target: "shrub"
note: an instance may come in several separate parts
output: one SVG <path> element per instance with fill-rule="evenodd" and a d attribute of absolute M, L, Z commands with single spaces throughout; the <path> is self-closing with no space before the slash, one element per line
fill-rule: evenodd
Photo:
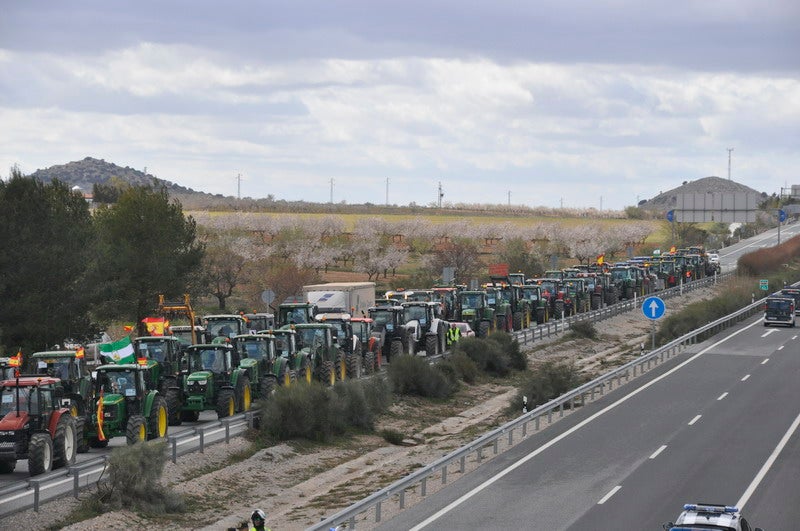
<path fill-rule="evenodd" d="M 475 362 L 462 352 L 457 351 L 443 362 L 439 364 L 443 368 L 446 366 L 450 367 L 455 377 L 469 384 L 472 384 L 476 382 L 479 374 L 479 370 Z"/>
<path fill-rule="evenodd" d="M 540 366 L 534 369 L 530 375 L 524 382 L 511 408 L 516 411 L 520 409 L 523 396 L 527 397 L 529 410 L 581 385 L 585 380 L 573 364 L 550 362 L 546 362 Z"/>
<path fill-rule="evenodd" d="M 576 338 L 596 339 L 598 335 L 595 327 L 593 323 L 589 321 L 579 321 L 570 325 L 570 331 L 567 337 Z"/>
<path fill-rule="evenodd" d="M 795 261 L 800 254 L 800 236 L 796 236 L 775 247 L 763 248 L 740 257 L 737 263 L 737 269 L 740 274 L 756 277 L 763 277 L 771 273 L 775 273 L 781 270 L 785 265 Z"/>
<path fill-rule="evenodd" d="M 462 352 L 472 360 L 481 371 L 492 373 L 498 376 L 504 376 L 509 373 L 510 359 L 509 355 L 503 351 L 501 345 L 498 341 L 486 339 L 470 337 L 459 341 L 454 349 L 454 354 L 458 352 Z"/>
<path fill-rule="evenodd" d="M 262 421 L 260 425 L 263 434 L 275 440 L 286 440 L 294 438 L 303 438 L 316 441 L 326 441 L 333 435 L 343 433 L 348 425 L 343 413 L 342 399 L 318 382 L 313 382 L 309 385 L 301 384 L 285 387 L 279 387 L 270 399 L 263 402 L 261 408 Z"/>
<path fill-rule="evenodd" d="M 388 370 L 389 380 L 395 393 L 407 395 L 414 395 L 432 398 L 445 398 L 451 396 L 455 390 L 453 385 L 443 372 L 430 365 L 426 360 L 415 356 L 400 356 L 393 358 Z"/>
<path fill-rule="evenodd" d="M 355 380 L 347 380 L 335 386 L 333 390 L 339 400 L 334 402 L 338 407 L 338 413 L 341 414 L 349 425 L 358 428 L 370 431 L 374 431 L 374 412 L 370 407 L 366 397 L 362 383 Z"/>
<path fill-rule="evenodd" d="M 487 339 L 498 343 L 503 351 L 508 355 L 510 367 L 517 370 L 526 370 L 528 366 L 527 356 L 521 351 L 519 343 L 515 337 L 505 332 L 497 331 L 489 335 Z"/>
<path fill-rule="evenodd" d="M 381 430 L 380 434 L 385 440 L 391 444 L 396 445 L 401 445 L 404 439 L 403 434 L 395 430 L 391 429 L 385 429 Z"/>
<path fill-rule="evenodd" d="M 392 391 L 389 382 L 383 376 L 377 375 L 367 380 L 361 381 L 361 383 L 367 403 L 370 409 L 374 414 L 378 415 L 388 410 L 392 403 Z"/>
<path fill-rule="evenodd" d="M 114 449 L 111 454 L 108 465 L 109 481 L 105 483 L 98 483 L 98 496 L 84 502 L 91 511 L 101 513 L 121 509 L 134 509 L 150 516 L 154 516 L 185 511 L 184 502 L 182 497 L 160 482 L 164 467 L 167 461 L 166 442 L 164 440 L 140 443 Z"/>

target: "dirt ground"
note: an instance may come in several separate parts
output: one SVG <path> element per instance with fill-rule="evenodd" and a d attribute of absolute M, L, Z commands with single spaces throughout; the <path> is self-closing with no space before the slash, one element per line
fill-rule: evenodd
<path fill-rule="evenodd" d="M 110 513 L 66 527 L 69 531 L 85 531 L 105 529 L 199 529 L 218 530 L 234 527 L 247 518 L 254 508 L 260 508 L 268 514 L 268 525 L 273 531 L 303 529 L 461 446 L 508 419 L 506 412 L 515 399 L 516 389 L 504 382 L 492 381 L 463 388 L 454 399 L 445 404 L 410 398 L 401 399 L 379 421 L 377 429 L 392 428 L 407 436 L 403 446 L 392 446 L 377 435 L 356 436 L 327 445 L 311 445 L 307 443 L 280 444 L 249 455 L 247 439 L 234 438 L 230 445 L 220 444 L 209 447 L 204 454 L 193 454 L 179 459 L 177 464 L 168 463 L 164 476 L 168 484 L 188 497 L 189 512 L 167 519 L 149 519 L 127 512 Z M 535 343 L 526 353 L 532 363 L 543 360 L 572 360 L 589 375 L 595 375 L 640 354 L 641 344 L 648 344 L 651 324 L 640 312 L 632 311 L 595 325 L 600 335 L 597 340 L 556 338 Z M 45 504 L 40 513 L 26 511 L 0 520 L 0 528 L 29 528 L 34 521 L 37 528 L 57 529 L 78 503 L 72 497 Z M 711 297 L 712 289 L 702 289 L 668 300 L 670 310 Z M 393 512 L 388 502 L 383 512 L 384 522 Z M 413 495 L 409 495 L 405 505 L 413 504 Z M 359 524 L 359 529 L 369 529 L 369 524 Z M 92 491 L 87 489 L 82 496 L 92 496 Z"/>

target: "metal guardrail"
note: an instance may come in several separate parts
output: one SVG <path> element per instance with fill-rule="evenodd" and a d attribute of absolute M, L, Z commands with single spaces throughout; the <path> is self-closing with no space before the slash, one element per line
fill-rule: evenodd
<path fill-rule="evenodd" d="M 653 364 L 657 365 L 671 358 L 689 346 L 759 312 L 764 299 L 760 299 L 736 312 L 707 324 L 627 363 L 587 383 L 560 396 L 485 434 L 468 444 L 433 462 L 307 529 L 311 531 L 323 531 L 343 525 L 348 529 L 356 529 L 357 517 L 369 511 L 374 511 L 374 522 L 380 524 L 382 517 L 382 505 L 396 498 L 399 510 L 405 509 L 405 494 L 408 489 L 419 486 L 419 495 L 425 497 L 427 493 L 427 482 L 437 474 L 441 476 L 441 484 L 446 485 L 449 468 L 456 464 L 459 473 L 464 473 L 467 459 L 474 456 L 479 465 L 484 458 L 483 452 L 490 447 L 495 455 L 499 453 L 499 441 L 506 437 L 508 441 L 506 449 L 514 446 L 515 432 L 520 434 L 520 441 L 527 437 L 530 424 L 538 431 L 543 418 L 550 424 L 555 414 L 562 418 L 565 410 L 580 406 L 614 389 L 630 379 L 650 369 Z M 696 285 L 694 289 L 718 280 L 711 277 L 705 283 Z M 587 318 L 589 314 L 581 314 Z"/>
<path fill-rule="evenodd" d="M 109 455 L 105 454 L 47 474 L 30 478 L 0 489 L 0 517 L 30 508 L 38 512 L 41 503 L 68 495 L 70 491 L 60 491 L 50 496 L 43 497 L 42 492 L 71 477 L 73 484 L 71 492 L 74 497 L 78 498 L 80 490 L 94 484 L 101 479 L 106 468 Z M 230 443 L 230 438 L 243 434 L 248 428 L 253 427 L 256 417 L 255 412 L 251 411 L 215 421 L 210 421 L 189 430 L 167 437 L 167 454 L 175 464 L 179 456 L 197 452 L 203 453 L 207 445 L 223 442 Z M 32 498 L 28 503 L 23 503 L 9 510 L 10 503 L 25 497 Z"/>

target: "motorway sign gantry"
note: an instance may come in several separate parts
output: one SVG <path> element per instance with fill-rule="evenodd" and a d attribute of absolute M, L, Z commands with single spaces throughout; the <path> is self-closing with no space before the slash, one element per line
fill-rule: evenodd
<path fill-rule="evenodd" d="M 645 317 L 652 320 L 660 319 L 664 315 L 666 308 L 664 301 L 660 297 L 652 296 L 645 299 L 642 304 L 642 311 Z"/>

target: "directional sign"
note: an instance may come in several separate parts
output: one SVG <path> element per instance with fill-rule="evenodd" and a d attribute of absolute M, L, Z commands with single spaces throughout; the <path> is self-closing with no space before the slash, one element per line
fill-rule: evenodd
<path fill-rule="evenodd" d="M 648 319 L 655 320 L 660 319 L 664 315 L 666 308 L 664 301 L 660 297 L 652 296 L 645 299 L 642 304 L 642 312 Z"/>
<path fill-rule="evenodd" d="M 785 211 L 783 210 L 779 210 L 778 213 L 779 218 L 779 222 L 783 223 L 784 222 L 786 221 L 787 215 Z"/>
<path fill-rule="evenodd" d="M 674 210 L 671 210 L 666 213 L 666 217 L 669 222 L 673 222 L 674 220 Z"/>
<path fill-rule="evenodd" d="M 761 279 L 760 278 L 759 283 L 760 290 L 767 291 L 769 290 L 769 283 L 768 279 Z"/>

